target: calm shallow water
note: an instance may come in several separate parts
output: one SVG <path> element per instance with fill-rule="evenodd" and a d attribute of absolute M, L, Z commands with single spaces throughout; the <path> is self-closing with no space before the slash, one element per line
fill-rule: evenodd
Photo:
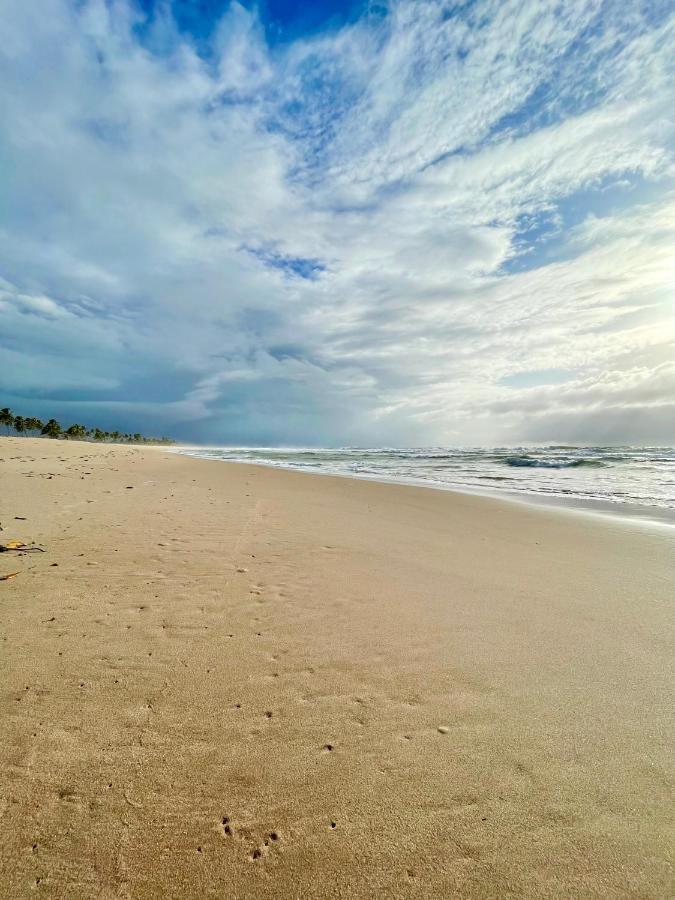
<path fill-rule="evenodd" d="M 373 449 L 355 448 L 323 449 L 281 448 L 188 448 L 177 451 L 191 456 L 350 476 L 428 485 L 436 487 L 561 502 L 588 508 L 614 510 L 618 513 L 641 512 L 670 520 L 675 513 L 675 447 L 577 447 L 556 445 L 543 447 Z"/>

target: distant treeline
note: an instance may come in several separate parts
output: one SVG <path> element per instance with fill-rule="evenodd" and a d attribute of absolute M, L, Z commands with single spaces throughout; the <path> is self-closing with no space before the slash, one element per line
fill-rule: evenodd
<path fill-rule="evenodd" d="M 65 428 L 56 420 L 52 418 L 45 423 L 39 418 L 16 415 L 7 407 L 0 409 L 0 425 L 5 425 L 7 429 L 7 435 L 12 430 L 18 435 L 44 436 L 49 438 L 62 439 L 88 440 L 119 443 L 171 444 L 175 442 L 167 437 L 147 437 L 139 433 L 125 433 L 118 431 L 104 431 L 97 427 L 89 428 L 80 424 L 72 424 Z"/>

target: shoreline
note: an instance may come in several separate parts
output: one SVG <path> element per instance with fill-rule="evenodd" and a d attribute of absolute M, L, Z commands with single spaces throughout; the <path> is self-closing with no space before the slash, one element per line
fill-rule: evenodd
<path fill-rule="evenodd" d="M 598 499 L 587 499 L 576 496 L 547 495 L 542 493 L 472 487 L 462 487 L 419 479 L 391 476 L 312 469 L 252 460 L 221 459 L 199 455 L 200 448 L 185 447 L 159 448 L 167 452 L 205 461 L 258 466 L 268 469 L 294 472 L 301 475 L 317 475 L 428 489 L 468 496 L 475 496 L 533 507 L 545 508 L 585 516 L 598 517 L 627 525 L 650 528 L 675 528 L 675 509 L 632 503 L 605 501 Z"/>
<path fill-rule="evenodd" d="M 673 888 L 672 742 L 674 541 L 664 530 L 618 527 L 611 519 L 561 515 L 543 506 L 351 478 L 305 479 L 299 472 L 242 464 L 227 466 L 153 448 L 0 438 L 0 543 L 21 540 L 46 552 L 0 554 L 0 574 L 19 573 L 0 585 L 0 817 L 3 829 L 0 877 L 8 895 L 136 898 L 226 896 L 266 898 L 435 898 L 668 897 Z"/>

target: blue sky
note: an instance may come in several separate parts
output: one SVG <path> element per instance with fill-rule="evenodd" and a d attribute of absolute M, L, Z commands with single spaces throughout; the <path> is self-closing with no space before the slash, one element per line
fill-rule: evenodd
<path fill-rule="evenodd" d="M 370 3 L 359 0 L 348 2 L 341 0 L 323 0 L 319 3 L 299 3 L 294 0 L 268 0 L 261 3 L 246 2 L 241 4 L 243 8 L 255 14 L 263 27 L 268 45 L 282 44 L 327 30 L 336 30 L 359 19 L 364 15 L 377 15 L 386 13 L 386 4 Z M 208 56 L 210 41 L 229 5 L 228 0 L 175 0 L 171 7 L 171 14 L 179 32 L 196 41 L 200 49 Z M 138 5 L 144 14 L 146 23 L 164 15 L 166 11 L 166 3 L 156 0 L 140 0 Z"/>
<path fill-rule="evenodd" d="M 0 0 L 0 395 L 3 403 L 23 412 L 131 430 L 161 432 L 204 443 L 424 445 L 560 441 L 675 442 L 675 11 L 670 2 L 503 0 L 296 3 L 277 0 L 259 4 L 190 0 Z"/>

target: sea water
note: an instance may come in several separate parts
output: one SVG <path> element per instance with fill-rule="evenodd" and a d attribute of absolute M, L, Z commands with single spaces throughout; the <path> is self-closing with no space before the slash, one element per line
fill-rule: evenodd
<path fill-rule="evenodd" d="M 433 487 L 560 502 L 569 505 L 620 512 L 641 512 L 659 519 L 675 521 L 675 447 L 634 447 L 549 445 L 532 447 L 450 448 L 288 448 L 212 447 L 179 449 L 181 453 L 204 458 L 251 463 L 296 470 L 427 485 Z"/>

